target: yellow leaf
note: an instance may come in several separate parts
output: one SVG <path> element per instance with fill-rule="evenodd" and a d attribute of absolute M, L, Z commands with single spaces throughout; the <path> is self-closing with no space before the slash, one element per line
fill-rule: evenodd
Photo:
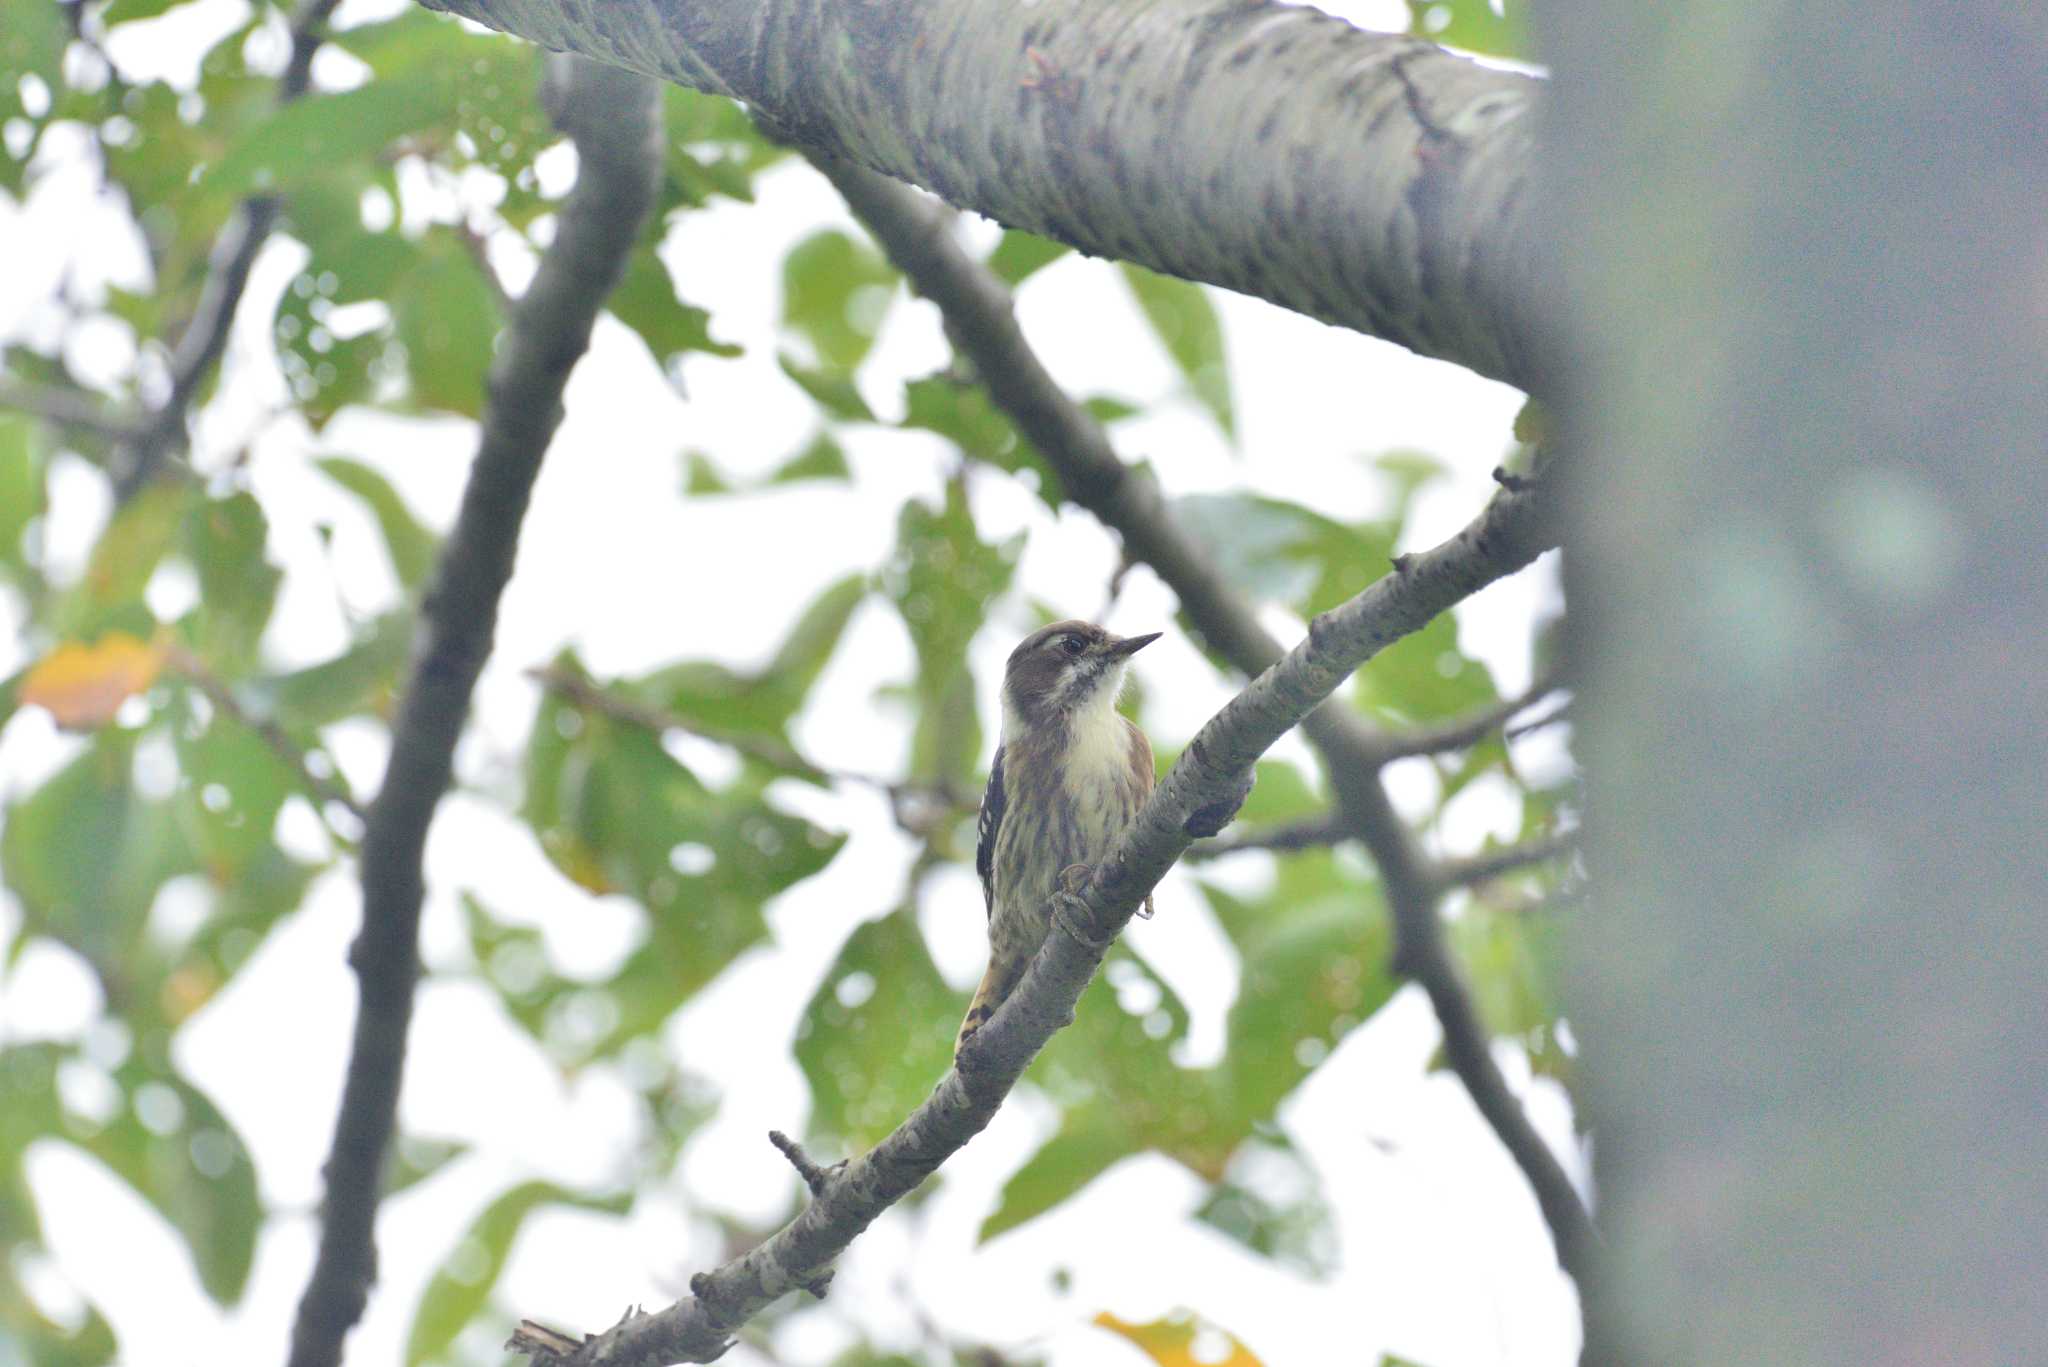
<path fill-rule="evenodd" d="M 20 687 L 20 701 L 45 707 L 62 728 L 89 729 L 109 723 L 126 700 L 144 691 L 155 681 L 165 662 L 163 649 L 123 632 L 110 632 L 93 646 L 70 641 L 60 644 L 29 670 Z"/>
<path fill-rule="evenodd" d="M 1144 1324 L 1126 1322 L 1105 1310 L 1094 1317 L 1093 1323 L 1128 1340 L 1163 1367 L 1262 1367 L 1261 1361 L 1233 1336 L 1184 1312 Z"/>
<path fill-rule="evenodd" d="M 604 895 L 615 891 L 617 886 L 607 875 L 600 853 L 587 842 L 566 831 L 548 830 L 542 837 L 543 846 L 558 868 L 576 884 L 595 894 Z"/>

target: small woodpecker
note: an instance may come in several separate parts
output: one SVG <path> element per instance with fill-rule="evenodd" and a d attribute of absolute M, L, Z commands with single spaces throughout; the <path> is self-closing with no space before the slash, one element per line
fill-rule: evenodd
<path fill-rule="evenodd" d="M 1119 637 L 1092 623 L 1068 619 L 1027 636 L 1008 658 L 1003 687 L 1001 737 L 978 817 L 977 867 L 984 890 L 991 950 L 989 965 L 959 1031 L 955 1054 L 1011 993 L 1050 929 L 1049 902 L 1077 866 L 1080 875 L 1109 850 L 1151 793 L 1155 780 L 1152 750 L 1142 730 L 1115 710 L 1129 658 L 1160 635 Z"/>

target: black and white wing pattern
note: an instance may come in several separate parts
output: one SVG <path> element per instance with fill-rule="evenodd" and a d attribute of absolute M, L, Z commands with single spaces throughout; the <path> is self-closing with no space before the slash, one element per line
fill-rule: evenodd
<path fill-rule="evenodd" d="M 995 894 L 995 862 L 997 837 L 1006 804 L 1003 769 L 1004 750 L 1000 744 L 995 753 L 990 776 L 980 807 L 977 828 L 976 866 L 984 891 L 986 913 L 992 917 Z"/>

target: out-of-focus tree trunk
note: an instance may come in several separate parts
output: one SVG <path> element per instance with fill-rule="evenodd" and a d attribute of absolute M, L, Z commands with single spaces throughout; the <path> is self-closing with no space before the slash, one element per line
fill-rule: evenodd
<path fill-rule="evenodd" d="M 2048 821 L 2048 28 L 2037 2 L 1646 6 L 1609 1 L 1544 7 L 1555 65 L 1550 233 L 1573 254 L 1565 282 L 1577 337 L 1549 359 L 1575 455 L 1569 586 L 1586 691 L 1584 737 L 1598 899 L 1577 934 L 1575 988 L 1608 1246 L 1592 1305 L 1591 1362 L 2008 1363 L 2048 1361 Z"/>

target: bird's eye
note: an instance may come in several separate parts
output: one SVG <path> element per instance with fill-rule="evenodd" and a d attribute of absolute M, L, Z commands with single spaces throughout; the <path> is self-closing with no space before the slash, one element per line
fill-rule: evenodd
<path fill-rule="evenodd" d="M 1073 635 L 1066 635 L 1061 640 L 1061 647 L 1069 656 L 1079 656 L 1085 648 L 1085 644 L 1079 636 Z"/>

